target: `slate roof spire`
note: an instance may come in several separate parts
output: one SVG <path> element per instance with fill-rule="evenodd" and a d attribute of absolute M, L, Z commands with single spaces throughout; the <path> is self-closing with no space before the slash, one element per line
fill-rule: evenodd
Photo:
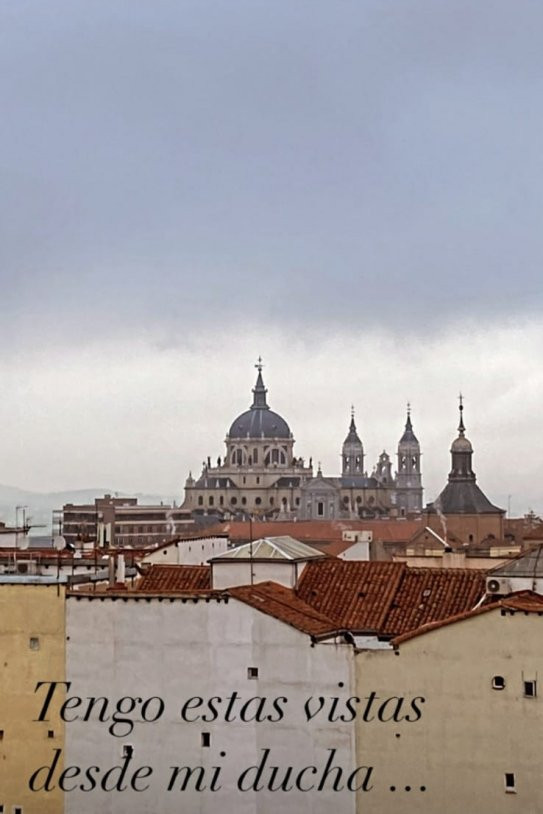
<path fill-rule="evenodd" d="M 401 438 L 399 444 L 401 445 L 410 443 L 414 444 L 418 444 L 418 440 L 415 435 L 413 429 L 411 418 L 411 406 L 409 402 L 407 404 L 407 415 L 404 433 Z"/>
<path fill-rule="evenodd" d="M 266 399 L 267 390 L 264 384 L 262 374 L 263 363 L 262 362 L 262 358 L 259 356 L 257 363 L 255 365 L 258 371 L 256 383 L 253 389 L 253 404 L 251 405 L 251 409 L 269 409 Z"/>

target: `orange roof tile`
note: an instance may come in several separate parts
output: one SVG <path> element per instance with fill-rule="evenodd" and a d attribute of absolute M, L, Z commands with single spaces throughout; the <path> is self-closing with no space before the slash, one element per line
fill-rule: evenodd
<path fill-rule="evenodd" d="M 402 575 L 406 567 L 403 563 L 358 561 L 327 560 L 308 564 L 303 572 L 297 587 L 298 596 L 313 607 L 336 621 L 340 627 L 359 630 L 380 630 L 384 623 L 389 606 L 396 592 Z"/>
<path fill-rule="evenodd" d="M 144 574 L 142 579 L 135 588 L 139 591 L 160 592 L 192 591 L 211 590 L 211 570 L 209 566 L 193 565 L 177 565 L 153 564 Z"/>
<path fill-rule="evenodd" d="M 486 591 L 485 573 L 477 570 L 416 568 L 408 568 L 402 576 L 401 583 L 387 614 L 382 633 L 389 635 L 397 635 L 430 622 L 434 622 L 473 609 Z"/>
<path fill-rule="evenodd" d="M 318 636 L 333 632 L 337 627 L 332 620 L 309 605 L 299 598 L 293 590 L 273 582 L 264 582 L 253 585 L 228 588 L 229 595 L 255 608 L 260 611 L 288 624 L 309 635 Z"/>
<path fill-rule="evenodd" d="M 428 622 L 433 622 L 473 608 L 485 592 L 485 574 L 476 570 L 408 568 L 404 563 L 329 560 L 309 563 L 304 570 L 296 591 L 300 598 L 335 621 L 338 627 L 352 630 L 370 632 L 385 636 L 397 636 Z"/>
<path fill-rule="evenodd" d="M 428 623 L 397 636 L 392 640 L 392 644 L 396 645 L 442 627 L 462 621 L 487 612 L 499 609 L 543 615 L 543 597 L 531 591 L 520 591 L 512 594 L 507 597 L 455 615 L 450 616 L 447 618 Z"/>

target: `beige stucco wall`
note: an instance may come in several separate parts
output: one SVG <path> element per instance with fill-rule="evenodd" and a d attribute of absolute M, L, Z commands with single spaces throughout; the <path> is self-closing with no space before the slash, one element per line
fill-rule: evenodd
<path fill-rule="evenodd" d="M 63 807 L 62 795 L 56 790 L 48 793 L 29 791 L 28 784 L 31 773 L 51 760 L 55 749 L 63 748 L 64 730 L 58 719 L 58 704 L 53 705 L 49 721 L 34 722 L 40 711 L 40 697 L 35 694 L 36 683 L 40 681 L 65 680 L 65 608 L 64 589 L 54 586 L 0 584 L 0 641 L 1 645 L 0 724 L 3 734 L 0 744 L 0 803 L 4 806 L 3 811 L 11 813 L 14 806 L 20 806 L 25 814 L 61 814 Z M 49 731 L 55 734 L 49 738 Z"/>
<path fill-rule="evenodd" d="M 543 618 L 533 614 L 501 615 L 500 610 L 495 610 L 406 641 L 400 646 L 397 654 L 392 651 L 359 652 L 356 656 L 357 696 L 365 697 L 374 689 L 381 698 L 422 696 L 426 699 L 421 720 L 414 722 L 357 721 L 357 760 L 375 766 L 373 791 L 362 796 L 358 810 L 365 813 L 434 814 L 441 811 L 447 814 L 520 812 L 534 814 L 543 810 L 543 757 L 541 749 L 543 738 Z M 523 694 L 523 680 L 541 680 L 538 698 L 526 698 Z M 505 793 L 504 774 L 515 773 L 517 793 Z M 505 690 L 492 689 L 494 675 L 504 676 L 506 683 Z"/>

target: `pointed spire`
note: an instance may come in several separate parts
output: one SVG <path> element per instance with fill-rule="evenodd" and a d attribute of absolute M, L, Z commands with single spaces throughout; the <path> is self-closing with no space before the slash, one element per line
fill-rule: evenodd
<path fill-rule="evenodd" d="M 260 355 L 257 362 L 255 365 L 258 371 L 256 383 L 253 389 L 253 404 L 251 405 L 251 409 L 269 409 L 266 399 L 267 389 L 266 389 L 263 381 L 262 372 L 263 364 Z"/>
<path fill-rule="evenodd" d="M 349 427 L 349 431 L 344 443 L 344 444 L 356 443 L 361 445 L 361 441 L 358 435 L 355 420 L 355 410 L 354 405 L 351 405 L 351 419 Z"/>
<path fill-rule="evenodd" d="M 464 438 L 465 432 L 465 428 L 463 420 L 463 396 L 461 392 L 459 395 L 459 422 L 458 431 L 460 436 Z"/>
<path fill-rule="evenodd" d="M 405 428 L 404 432 L 400 440 L 400 445 L 405 443 L 410 444 L 418 444 L 418 440 L 415 435 L 413 429 L 411 418 L 411 406 L 410 402 L 407 402 L 407 410 Z"/>

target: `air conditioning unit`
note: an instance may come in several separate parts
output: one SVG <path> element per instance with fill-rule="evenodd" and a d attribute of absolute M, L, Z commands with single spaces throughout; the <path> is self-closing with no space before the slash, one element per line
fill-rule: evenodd
<path fill-rule="evenodd" d="M 488 594 L 499 595 L 505 595 L 511 593 L 512 590 L 510 580 L 506 578 L 492 577 L 488 577 L 486 581 L 486 589 Z"/>
<path fill-rule="evenodd" d="M 17 561 L 16 566 L 16 570 L 17 574 L 24 575 L 37 575 L 38 571 L 37 562 L 30 560 L 32 561 Z"/>

